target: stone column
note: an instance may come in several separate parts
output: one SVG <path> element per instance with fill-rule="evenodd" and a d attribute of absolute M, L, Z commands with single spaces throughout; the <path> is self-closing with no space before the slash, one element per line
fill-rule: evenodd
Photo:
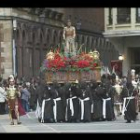
<path fill-rule="evenodd" d="M 1 52 L 2 61 L 1 64 L 3 71 L 3 78 L 6 79 L 7 79 L 9 75 L 13 74 L 13 61 L 12 56 L 13 58 L 12 53 L 12 30 L 13 32 L 12 25 L 12 20 L 0 20 L 0 24 L 2 25 L 1 28 L 1 50 L 2 48 L 3 52 Z"/>
<path fill-rule="evenodd" d="M 130 8 L 131 10 L 131 29 L 135 30 L 136 17 L 136 8 Z"/>
<path fill-rule="evenodd" d="M 115 30 L 115 27 L 117 23 L 117 8 L 113 8 L 113 30 Z"/>

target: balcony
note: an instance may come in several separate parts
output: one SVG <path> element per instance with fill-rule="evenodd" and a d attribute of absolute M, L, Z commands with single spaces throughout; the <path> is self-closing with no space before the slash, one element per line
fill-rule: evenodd
<path fill-rule="evenodd" d="M 117 15 L 117 23 L 120 24 L 127 24 L 131 22 L 131 18 L 130 14 L 121 14 Z"/>
<path fill-rule="evenodd" d="M 135 8 L 131 8 L 131 10 L 124 11 L 124 8 L 123 10 L 122 8 L 120 12 L 117 8 L 115 8 L 111 11 L 113 12 L 110 14 L 108 9 L 105 9 L 105 18 L 106 20 L 104 36 L 109 38 L 110 37 L 115 37 L 132 36 L 140 36 L 140 8 L 139 11 Z"/>

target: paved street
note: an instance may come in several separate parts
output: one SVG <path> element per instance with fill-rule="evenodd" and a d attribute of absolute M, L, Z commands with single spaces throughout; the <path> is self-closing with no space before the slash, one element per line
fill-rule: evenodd
<path fill-rule="evenodd" d="M 0 133 L 40 133 L 140 133 L 140 120 L 137 121 L 132 123 L 125 123 L 125 119 L 124 121 L 122 117 L 120 117 L 115 121 L 110 122 L 108 121 L 99 122 L 81 123 L 39 123 L 35 116 L 34 112 L 30 112 L 25 116 L 21 117 L 22 124 L 21 125 L 17 125 L 11 126 L 10 123 L 8 116 L 9 115 L 0 115 Z"/>

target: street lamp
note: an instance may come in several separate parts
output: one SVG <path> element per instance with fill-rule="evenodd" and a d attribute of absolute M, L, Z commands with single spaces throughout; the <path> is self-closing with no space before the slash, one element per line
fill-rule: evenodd
<path fill-rule="evenodd" d="M 119 60 L 123 61 L 124 60 L 124 56 L 120 54 L 118 58 Z"/>
<path fill-rule="evenodd" d="M 123 63 L 122 65 L 124 58 L 125 57 L 121 54 L 119 54 L 118 58 L 120 62 L 119 63 L 120 71 L 120 75 L 121 77 L 123 73 L 122 68 Z"/>

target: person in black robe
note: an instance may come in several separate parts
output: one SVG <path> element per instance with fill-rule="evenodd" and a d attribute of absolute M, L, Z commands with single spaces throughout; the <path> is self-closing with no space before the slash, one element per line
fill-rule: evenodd
<path fill-rule="evenodd" d="M 134 121 L 135 123 L 137 114 L 136 109 L 136 105 L 135 96 L 138 94 L 136 89 L 134 87 L 130 81 L 128 82 L 127 83 L 125 88 L 124 86 L 122 93 L 121 97 L 122 97 L 124 101 L 123 104 L 122 114 L 124 115 L 124 119 L 127 120 L 127 123 L 131 123 L 131 121 Z"/>
<path fill-rule="evenodd" d="M 27 88 L 30 93 L 30 97 L 29 101 L 30 109 L 34 111 L 35 111 L 37 100 L 37 95 L 36 90 L 37 86 L 34 85 L 36 84 L 32 84 L 28 86 L 27 87 Z"/>
<path fill-rule="evenodd" d="M 80 121 L 85 122 L 90 122 L 91 120 L 91 110 L 92 100 L 92 96 L 91 91 L 89 85 L 88 87 L 85 81 L 82 81 L 80 84 L 80 88 L 78 92 L 79 93 L 80 107 L 79 115 L 80 117 Z"/>
<path fill-rule="evenodd" d="M 96 81 L 92 80 L 90 84 L 91 95 L 92 99 L 91 97 L 92 101 L 91 110 L 91 120 L 94 121 L 94 114 L 96 111 L 95 112 L 96 106 L 97 104 L 95 103 L 97 103 L 96 100 L 97 99 L 95 90 L 98 86 L 98 83 Z"/>
<path fill-rule="evenodd" d="M 110 121 L 115 119 L 114 106 L 114 99 L 113 95 L 114 97 L 114 92 L 112 91 L 114 91 L 112 87 L 113 84 L 114 86 L 115 79 L 113 78 L 116 78 L 116 75 L 112 74 L 113 75 L 108 74 L 106 75 L 105 76 L 105 77 L 100 80 L 102 81 L 101 86 L 102 90 L 99 91 L 101 91 L 100 94 L 101 97 L 103 102 L 102 103 L 102 108 L 103 106 L 102 110 L 103 116 L 103 120 L 107 120 Z"/>
<path fill-rule="evenodd" d="M 114 72 L 111 76 L 111 82 L 112 86 L 115 85 L 116 81 L 116 74 Z"/>
<path fill-rule="evenodd" d="M 61 94 L 61 89 L 60 91 L 61 84 L 56 82 L 54 82 L 53 85 L 53 87 L 51 91 L 53 101 L 54 101 L 53 111 L 54 115 L 54 121 L 57 122 L 61 122 L 64 120 L 64 116 L 63 113 L 64 115 L 63 108 L 63 104 Z"/>
<path fill-rule="evenodd" d="M 42 80 L 40 84 L 37 88 L 36 91 L 37 101 L 36 105 L 37 104 L 35 113 L 37 118 L 38 118 L 38 121 L 41 122 L 41 109 L 42 105 L 43 97 L 45 90 L 46 85 L 44 80 Z"/>
<path fill-rule="evenodd" d="M 44 81 L 37 89 L 37 96 L 38 94 L 37 103 L 36 115 L 38 118 L 39 122 L 43 123 L 47 123 L 54 122 L 53 109 L 54 103 L 52 97 L 51 91 L 52 87 L 52 83 L 50 83 L 46 85 L 46 84 Z"/>
<path fill-rule="evenodd" d="M 66 107 L 65 120 L 68 122 L 79 122 L 79 105 L 78 92 L 78 88 L 79 90 L 78 83 L 76 82 L 75 82 L 71 83 L 72 84 L 66 86 Z"/>
<path fill-rule="evenodd" d="M 59 87 L 58 91 L 59 91 L 62 102 L 62 113 L 61 111 L 62 115 L 62 122 L 65 122 L 65 115 L 66 111 L 65 113 L 66 109 L 66 90 L 65 83 L 59 83 Z"/>
<path fill-rule="evenodd" d="M 115 104 L 114 97 L 116 92 L 114 87 L 111 85 L 113 84 L 109 85 L 110 86 L 106 89 L 108 89 L 107 94 L 111 99 L 111 103 L 113 111 L 112 109 L 113 112 L 112 113 L 113 117 L 112 115 L 113 120 L 116 120 L 115 112 L 114 107 L 114 102 Z"/>
<path fill-rule="evenodd" d="M 105 91 L 102 95 L 103 105 L 103 119 L 106 120 L 110 121 L 114 120 L 115 116 L 114 109 L 114 103 L 112 99 L 113 93 L 113 89 L 111 84 L 109 81 L 105 83 L 104 82 L 103 87 Z"/>
<path fill-rule="evenodd" d="M 49 84 L 47 84 L 45 88 L 45 91 L 43 95 L 42 108 L 42 122 L 49 123 L 55 122 L 54 117 L 53 106 L 54 108 L 53 94 L 52 95 L 53 89 L 53 84 L 51 83 Z M 43 115 L 44 113 L 44 117 Z"/>
<path fill-rule="evenodd" d="M 111 81 L 112 77 L 111 75 L 107 74 L 103 74 L 101 77 L 101 83 L 106 83 L 107 81 L 107 83 Z"/>
<path fill-rule="evenodd" d="M 95 88 L 93 96 L 93 100 L 94 104 L 93 109 L 93 114 L 92 119 L 95 121 L 101 121 L 102 119 L 102 99 L 100 94 L 102 91 L 101 84 L 102 83 L 98 82 L 98 86 Z"/>

